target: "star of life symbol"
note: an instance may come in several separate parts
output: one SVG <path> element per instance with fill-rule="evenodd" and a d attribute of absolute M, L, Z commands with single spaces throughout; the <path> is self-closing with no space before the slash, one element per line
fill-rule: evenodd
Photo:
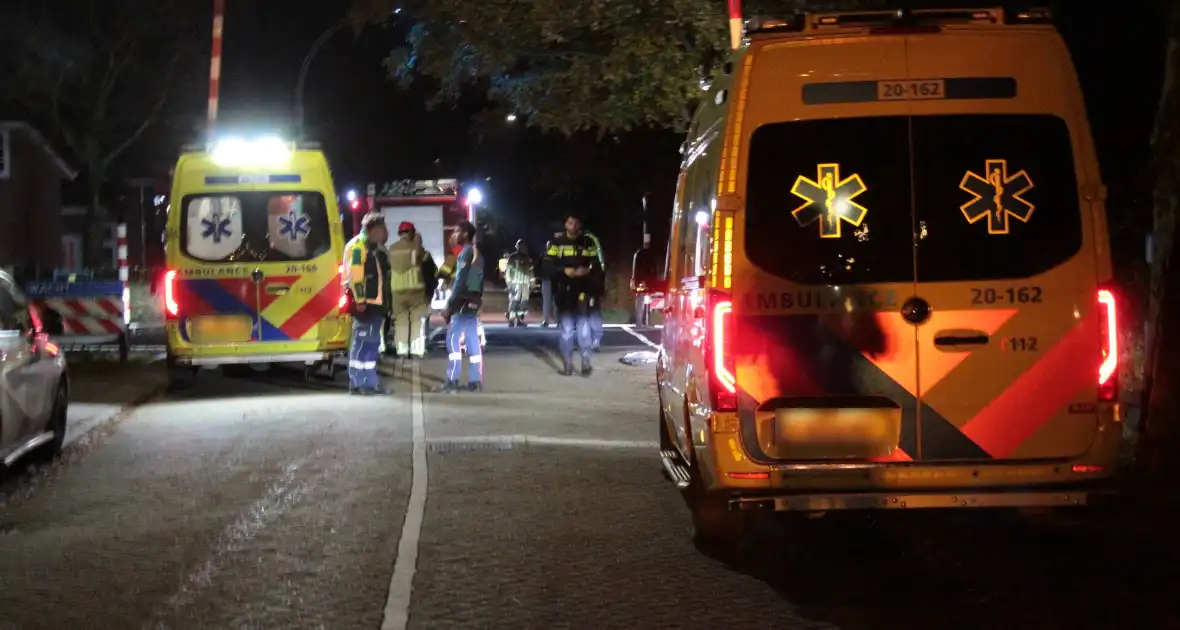
<path fill-rule="evenodd" d="M 817 180 L 812 180 L 800 174 L 790 192 L 806 201 L 791 213 L 802 228 L 818 220 L 820 238 L 840 238 L 842 234 L 842 225 L 845 221 L 855 227 L 860 227 L 867 213 L 867 209 L 853 200 L 868 189 L 857 173 L 841 180 L 839 164 L 818 164 L 817 169 Z"/>
<path fill-rule="evenodd" d="M 278 220 L 280 224 L 280 235 L 287 236 L 292 243 L 297 242 L 302 236 L 306 236 L 310 231 L 309 221 L 307 217 L 300 215 L 298 217 L 294 211 L 290 211 L 286 217 L 279 217 Z"/>
<path fill-rule="evenodd" d="M 968 223 L 974 224 L 987 217 L 988 232 L 993 235 L 1008 234 L 1010 230 L 1010 219 L 1014 218 L 1024 223 L 1028 222 L 1036 207 L 1020 196 L 1034 188 L 1032 180 L 1024 170 L 1010 175 L 1007 160 L 1001 159 L 985 160 L 985 176 L 969 171 L 965 174 L 960 184 L 962 190 L 971 194 L 974 198 L 961 206 L 961 210 Z"/>
<path fill-rule="evenodd" d="M 212 211 L 207 218 L 200 219 L 203 230 L 201 237 L 206 240 L 212 239 L 215 244 L 220 244 L 223 237 L 227 238 L 233 235 L 228 226 L 231 222 L 231 218 L 224 218 L 220 211 Z"/>

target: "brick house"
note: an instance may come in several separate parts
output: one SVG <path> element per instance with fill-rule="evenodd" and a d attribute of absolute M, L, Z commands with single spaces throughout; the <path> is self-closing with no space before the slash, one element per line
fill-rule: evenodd
<path fill-rule="evenodd" d="M 35 273 L 48 273 L 63 264 L 68 249 L 62 233 L 62 183 L 73 181 L 78 174 L 55 151 L 45 138 L 29 124 L 17 121 L 0 121 L 0 267 Z"/>

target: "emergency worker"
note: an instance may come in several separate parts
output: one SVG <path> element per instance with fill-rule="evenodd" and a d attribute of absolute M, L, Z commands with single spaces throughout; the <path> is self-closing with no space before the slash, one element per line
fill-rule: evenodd
<path fill-rule="evenodd" d="M 581 372 L 583 376 L 590 376 L 592 372 L 590 356 L 592 343 L 590 325 L 591 314 L 601 309 L 600 276 L 602 272 L 595 243 L 581 231 L 581 221 L 573 215 L 566 218 L 565 232 L 551 242 L 544 260 L 544 273 L 551 278 L 553 285 L 553 297 L 561 329 L 560 348 L 564 363 L 563 374 L 569 376 L 573 374 L 573 348 L 576 340 L 581 360 Z"/>
<path fill-rule="evenodd" d="M 535 262 L 528 254 L 527 247 L 523 240 L 517 240 L 515 247 L 515 251 L 508 257 L 505 272 L 505 279 L 507 284 L 509 301 L 507 319 L 511 327 L 524 325 L 524 321 L 527 314 L 531 287 L 535 274 Z"/>
<path fill-rule="evenodd" d="M 602 310 L 600 308 L 590 313 L 591 347 L 594 352 L 599 352 L 604 331 L 604 322 Z M 605 295 L 605 284 L 606 278 L 604 254 L 597 236 L 587 230 L 583 234 L 591 240 L 597 252 L 597 258 L 601 272 L 598 276 L 599 286 L 596 291 L 601 300 Z"/>
<path fill-rule="evenodd" d="M 483 263 L 474 242 L 476 229 L 472 223 L 464 221 L 459 223 L 453 237 L 454 244 L 462 248 L 456 260 L 456 274 L 443 316 L 449 321 L 446 341 L 448 360 L 445 383 L 435 390 L 450 393 L 460 391 L 459 379 L 463 361 L 463 347 L 466 347 L 470 363 L 466 390 L 473 392 L 483 391 L 483 360 L 479 328 L 479 311 L 482 305 L 484 278 Z"/>
<path fill-rule="evenodd" d="M 424 353 L 428 350 L 431 328 L 431 305 L 439 283 L 440 270 L 429 250 L 423 248 L 424 258 L 421 267 L 421 272 L 423 287 L 423 293 L 426 305 L 426 314 L 423 319 L 422 328 L 422 335 L 424 342 Z M 422 242 L 421 233 L 415 232 L 415 239 L 421 246 Z"/>
<path fill-rule="evenodd" d="M 393 329 L 396 351 L 399 357 L 423 358 L 425 351 L 425 341 L 422 322 L 429 313 L 429 300 L 425 298 L 422 269 L 426 254 L 420 240 L 416 238 L 416 229 L 410 221 L 399 223 L 398 238 L 389 249 L 391 287 L 393 296 Z"/>
<path fill-rule="evenodd" d="M 390 265 L 383 243 L 389 238 L 383 215 L 373 212 L 362 218 L 362 231 L 347 244 L 343 261 L 353 304 L 353 330 L 350 348 L 349 363 L 350 394 L 385 394 L 377 373 L 377 362 L 381 345 L 382 327 L 388 316 L 391 296 L 390 280 Z"/>

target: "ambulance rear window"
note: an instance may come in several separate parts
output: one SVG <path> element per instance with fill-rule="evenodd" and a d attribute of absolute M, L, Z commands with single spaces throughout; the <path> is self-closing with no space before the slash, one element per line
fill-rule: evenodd
<path fill-rule="evenodd" d="M 749 151 L 746 209 L 746 256 L 764 271 L 803 284 L 852 284 L 886 282 L 908 282 L 913 280 L 912 227 L 907 120 L 901 116 L 776 123 L 762 126 L 753 133 Z"/>
<path fill-rule="evenodd" d="M 1064 120 L 1047 115 L 953 115 L 913 117 L 913 148 L 918 251 L 917 280 L 925 282 L 967 280 L 1018 279 L 1044 273 L 1074 257 L 1082 247 L 1082 220 L 1071 140 Z"/>
<path fill-rule="evenodd" d="M 186 255 L 204 262 L 280 262 L 309 260 L 328 252 L 331 244 L 328 220 L 324 199 L 318 192 L 235 192 L 221 194 L 186 196 L 182 203 L 182 249 Z"/>
<path fill-rule="evenodd" d="M 769 124 L 756 129 L 750 144 L 746 209 L 746 256 L 762 270 L 801 284 L 857 284 L 914 281 L 917 246 L 916 280 L 922 282 L 1027 278 L 1051 270 L 1079 253 L 1082 241 L 1082 219 L 1070 134 L 1064 121 L 1054 116 L 987 114 L 833 119 Z"/>

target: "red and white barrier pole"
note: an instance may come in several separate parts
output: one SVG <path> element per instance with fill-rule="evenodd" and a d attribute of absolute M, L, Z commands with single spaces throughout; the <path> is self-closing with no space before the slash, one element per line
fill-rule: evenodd
<path fill-rule="evenodd" d="M 123 318 L 124 324 L 127 328 L 131 321 L 131 305 L 129 285 L 129 273 L 127 223 L 118 223 L 117 228 L 117 244 L 118 274 L 119 280 L 122 284 Z"/>
<path fill-rule="evenodd" d="M 741 0 L 728 0 L 729 25 L 731 44 L 732 50 L 737 50 L 741 44 L 743 19 L 742 15 Z"/>
<path fill-rule="evenodd" d="M 225 7 L 225 0 L 214 0 L 213 21 L 213 34 L 211 54 L 208 112 L 208 128 L 211 136 L 215 128 L 218 113 L 222 50 L 222 44 Z"/>

